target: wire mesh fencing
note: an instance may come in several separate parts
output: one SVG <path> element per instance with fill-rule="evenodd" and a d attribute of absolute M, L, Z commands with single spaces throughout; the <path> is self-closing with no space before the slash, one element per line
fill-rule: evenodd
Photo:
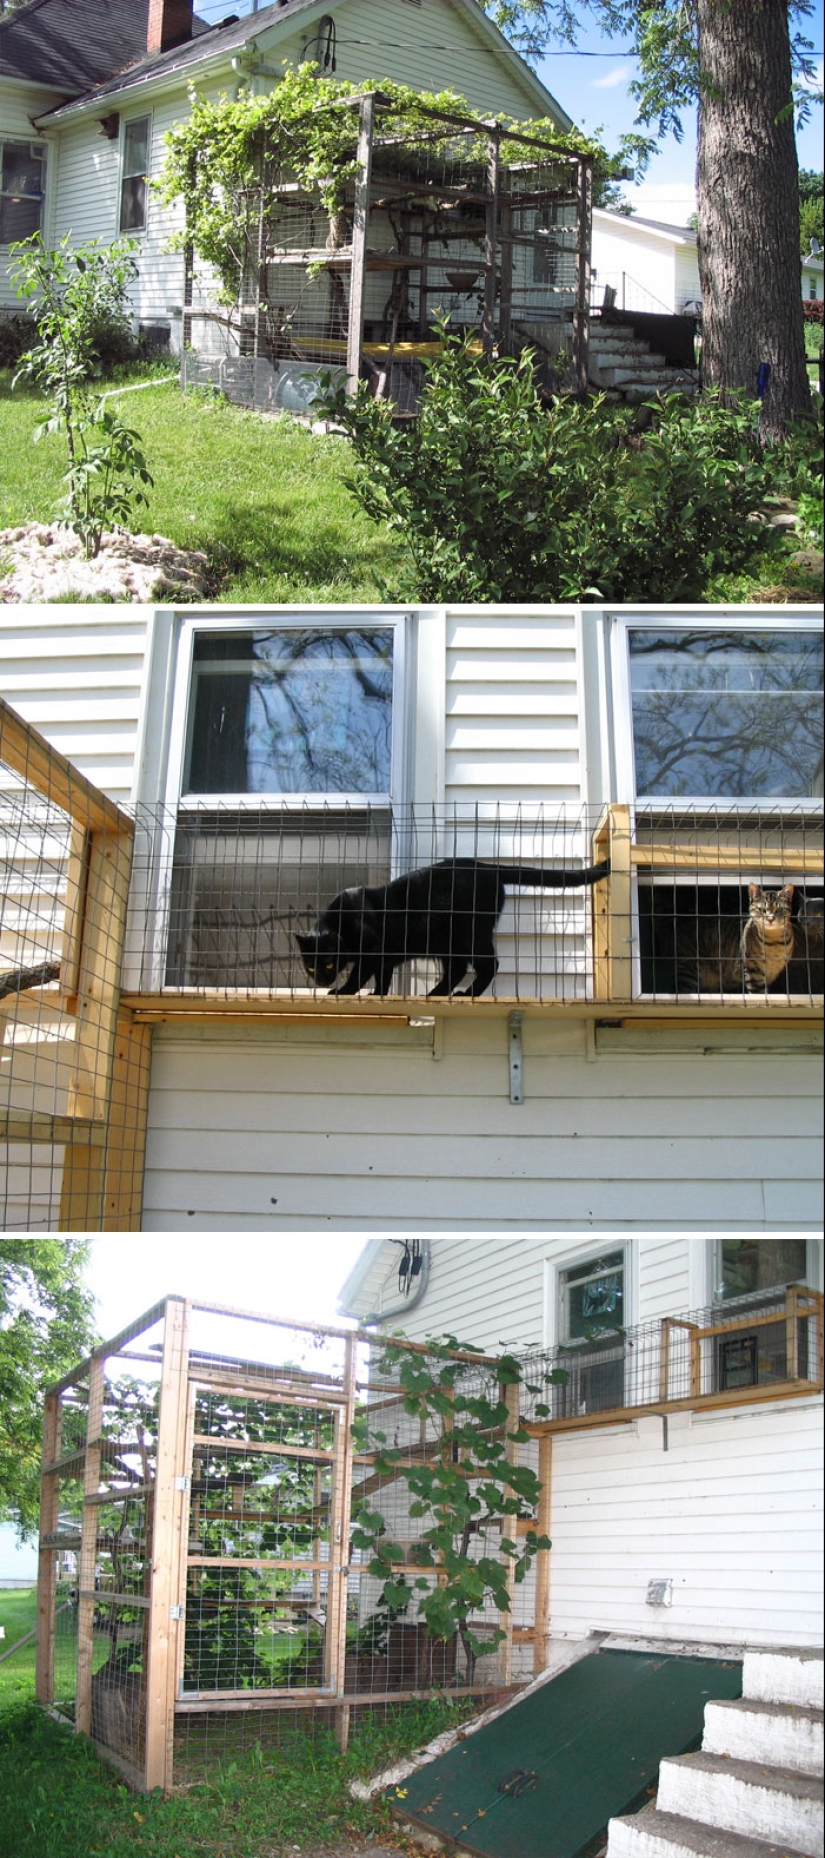
<path fill-rule="evenodd" d="M 350 147 L 341 171 L 349 176 L 331 209 L 322 188 L 296 179 L 287 150 L 276 160 L 262 152 L 260 183 L 244 191 L 237 213 L 239 297 L 234 312 L 214 308 L 205 280 L 186 313 L 192 344 L 183 357 L 183 384 L 214 384 L 230 397 L 266 410 L 310 411 L 322 374 L 354 384 L 359 375 L 378 397 L 388 397 L 399 414 L 416 412 L 427 360 L 439 347 L 441 321 L 448 318 L 450 329 L 506 353 L 533 346 L 545 371 L 546 384 L 564 384 L 581 373 L 586 346 L 590 228 L 590 169 L 585 158 L 474 119 L 433 114 L 427 124 L 407 125 L 396 106 L 376 95 L 333 107 L 349 127 Z"/>
<path fill-rule="evenodd" d="M 380 807 L 303 803 L 296 805 L 182 806 L 178 812 L 139 816 L 127 951 L 129 993 L 165 991 L 287 996 L 295 1001 L 393 999 L 573 1003 L 577 1002 L 808 1004 L 823 991 L 823 819 L 807 810 L 719 811 L 705 818 L 679 809 L 632 815 L 630 808 Z"/>
<path fill-rule="evenodd" d="M 133 829 L 131 820 L 96 790 L 7 707 L 0 703 L 0 1191 L 5 1229 L 53 1229 L 62 1222 L 89 1227 L 97 1222 L 107 1134 Z"/>

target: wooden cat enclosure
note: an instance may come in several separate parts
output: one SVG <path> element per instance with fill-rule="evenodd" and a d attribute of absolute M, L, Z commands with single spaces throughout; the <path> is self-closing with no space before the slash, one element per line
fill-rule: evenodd
<path fill-rule="evenodd" d="M 213 1750 L 237 1746 L 243 1733 L 266 1738 L 284 1721 L 332 1723 L 345 1744 L 352 1709 L 398 1705 L 446 1688 L 455 1697 L 495 1695 L 532 1669 L 541 1652 L 534 1629 L 533 1596 L 519 1586 L 507 1614 L 482 1610 L 472 1629 L 483 1637 L 502 1625 L 504 1637 L 469 1668 L 458 1640 L 430 1641 L 418 1619 L 411 1571 L 409 1605 L 392 1618 L 368 1569 L 369 1555 L 350 1546 L 352 1510 L 367 1504 L 385 1517 L 399 1568 L 415 1570 L 415 1578 L 437 1584 L 441 1576 L 416 1562 L 416 1543 L 426 1523 L 415 1523 L 399 1476 L 376 1471 L 376 1454 L 354 1438 L 355 1421 L 368 1405 L 414 1464 L 437 1462 L 443 1450 L 442 1421 L 408 1417 L 396 1383 L 370 1371 L 371 1337 L 169 1297 L 99 1349 L 48 1394 L 40 1535 L 38 1697 L 90 1737 L 135 1786 L 166 1786 L 197 1771 Z M 473 1388 L 497 1388 L 496 1361 L 458 1353 Z M 56 1570 L 71 1556 L 73 1607 L 65 1612 Z M 508 1424 L 517 1416 L 511 1388 L 507 1393 Z M 478 1553 L 502 1553 L 494 1542 Z"/>
<path fill-rule="evenodd" d="M 173 815 L 139 816 L 124 998 L 137 1017 L 265 1011 L 364 1014 L 537 1011 L 597 1016 L 612 1006 L 631 1016 L 770 1015 L 802 1020 L 819 1010 L 823 988 L 823 839 L 821 811 L 804 806 L 720 807 L 711 813 L 683 807 L 473 806 L 278 805 L 248 803 L 224 808 L 188 803 Z M 742 936 L 753 907 L 752 890 L 787 893 L 781 957 L 755 984 L 743 961 Z M 363 899 L 348 906 L 347 939 L 326 969 L 306 958 L 314 934 L 341 893 Z M 491 909 L 483 879 L 492 865 L 503 872 L 503 904 Z M 415 871 L 422 872 L 399 902 L 394 880 Z M 367 957 L 378 946 L 384 960 L 380 983 Z M 468 952 L 468 972 L 460 972 L 459 950 Z"/>
<path fill-rule="evenodd" d="M 427 112 L 425 126 L 399 127 L 399 107 L 375 92 L 332 105 L 350 120 L 352 178 L 334 214 L 323 205 L 321 187 L 299 182 L 289 170 L 264 161 L 259 187 L 245 197 L 237 228 L 244 255 L 239 261 L 239 300 L 232 312 L 199 299 L 194 275 L 185 314 L 182 385 L 216 385 L 230 397 L 266 410 L 309 411 L 320 375 L 331 369 L 352 391 L 363 378 L 400 413 L 415 413 L 426 359 L 438 351 L 436 316 L 448 316 L 451 330 L 477 338 L 481 349 L 512 353 L 531 346 L 560 384 L 586 387 L 593 165 L 586 157 L 478 119 Z"/>
<path fill-rule="evenodd" d="M 42 1704 L 93 1740 L 100 1754 L 139 1789 L 186 1784 L 246 1746 L 329 1725 L 345 1745 L 353 1711 L 394 1707 L 437 1691 L 482 1702 L 506 1695 L 545 1667 L 552 1624 L 552 1551 L 540 1550 L 525 1582 L 508 1581 L 508 1609 L 479 1605 L 471 1630 L 490 1646 L 469 1667 L 463 1641 L 428 1639 L 417 1614 L 416 1579 L 439 1585 L 443 1572 L 418 1558 L 421 1533 L 402 1474 L 379 1464 L 368 1439 L 390 1439 L 409 1466 L 437 1465 L 449 1444 L 449 1418 L 410 1416 L 393 1373 L 375 1364 L 379 1337 L 168 1297 L 94 1352 L 48 1392 L 45 1406 L 38 1596 L 37 1694 Z M 615 1328 L 606 1269 L 578 1342 L 522 1356 L 520 1385 L 496 1358 L 452 1350 L 464 1391 L 506 1402 L 509 1463 L 533 1467 L 540 1481 L 537 1511 L 507 1518 L 508 1534 L 552 1533 L 553 1436 L 630 1422 L 638 1415 L 736 1406 L 812 1394 L 823 1386 L 823 1296 L 798 1284 L 626 1329 Z M 410 1604 L 391 1620 L 366 1552 L 352 1545 L 351 1518 L 366 1506 L 384 1517 L 395 1570 L 410 1586 Z M 471 1552 L 504 1558 L 499 1520 Z M 420 1343 L 400 1343 L 416 1358 L 427 1350 Z"/>
<path fill-rule="evenodd" d="M 148 1085 L 148 1035 L 120 1005 L 121 966 L 134 841 L 134 822 L 0 699 L 0 1138 L 5 1201 L 0 1219 L 4 1230 L 133 1230 L 140 1202 L 143 1152 L 142 1107 Z"/>

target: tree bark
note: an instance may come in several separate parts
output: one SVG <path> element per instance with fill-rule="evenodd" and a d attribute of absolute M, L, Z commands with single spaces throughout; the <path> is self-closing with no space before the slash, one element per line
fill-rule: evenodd
<path fill-rule="evenodd" d="M 740 390 L 756 396 L 761 363 L 771 368 L 762 403 L 761 435 L 765 443 L 782 437 L 795 417 L 812 409 L 806 369 L 800 275 L 798 173 L 791 102 L 792 90 L 788 0 L 696 0 L 701 83 L 697 177 L 699 262 L 703 304 L 703 382 L 729 396 Z"/>

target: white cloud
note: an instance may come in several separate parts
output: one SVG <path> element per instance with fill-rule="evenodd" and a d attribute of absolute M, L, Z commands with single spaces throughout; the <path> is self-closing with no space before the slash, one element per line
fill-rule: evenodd
<path fill-rule="evenodd" d="M 591 88 L 612 89 L 628 82 L 632 74 L 630 66 L 622 65 L 613 69 L 602 76 L 592 80 Z"/>

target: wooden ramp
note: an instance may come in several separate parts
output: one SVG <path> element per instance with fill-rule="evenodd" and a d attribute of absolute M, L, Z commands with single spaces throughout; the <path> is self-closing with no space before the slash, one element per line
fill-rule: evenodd
<path fill-rule="evenodd" d="M 583 1858 L 596 1848 L 610 1818 L 642 1805 L 656 1783 L 660 1760 L 700 1744 L 706 1702 L 741 1697 L 742 1668 L 738 1662 L 605 1649 L 584 1658 L 398 1786 L 388 1789 L 386 1798 L 400 1818 L 454 1842 L 454 1849 L 484 1858 Z"/>

